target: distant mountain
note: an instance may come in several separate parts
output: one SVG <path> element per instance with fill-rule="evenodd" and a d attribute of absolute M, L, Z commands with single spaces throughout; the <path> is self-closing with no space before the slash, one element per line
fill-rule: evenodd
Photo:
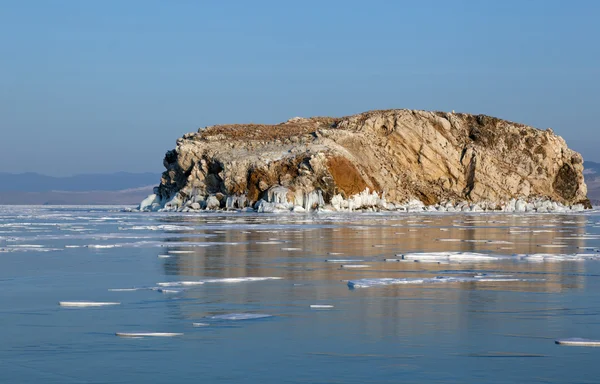
<path fill-rule="evenodd" d="M 160 181 L 160 175 L 155 173 L 138 173 L 119 172 L 110 174 L 83 174 L 65 177 L 56 177 L 44 175 L 36 173 L 22 173 L 18 174 L 4 173 L 0 173 L 0 180 L 4 180 L 0 185 L 0 192 L 36 192 L 59 191 L 115 191 L 143 187 L 141 186 L 157 185 Z"/>
<path fill-rule="evenodd" d="M 119 172 L 111 174 L 83 174 L 66 177 L 56 177 L 32 173 L 11 174 L 7 173 L 0 173 L 0 197 L 0 204 L 22 204 L 29 205 L 50 204 L 61 205 L 76 204 L 80 205 L 97 204 L 115 204 L 132 205 L 137 204 L 148 195 L 152 193 L 153 187 L 160 182 L 160 175 L 153 173 L 137 173 Z"/>
<path fill-rule="evenodd" d="M 588 196 L 594 205 L 600 205 L 600 163 L 589 161 L 584 161 L 584 176 L 588 189 Z"/>

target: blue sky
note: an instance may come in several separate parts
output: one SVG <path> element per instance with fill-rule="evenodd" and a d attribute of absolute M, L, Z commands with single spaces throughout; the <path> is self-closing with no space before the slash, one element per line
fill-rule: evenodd
<path fill-rule="evenodd" d="M 544 128 L 551 127 L 587 159 L 600 161 L 597 111 L 600 85 L 600 2 L 536 0 L 508 1 L 267 1 L 162 1 L 142 0 L 62 1 L 0 0 L 0 171 L 20 172 L 33 171 L 54 175 L 120 171 L 162 171 L 162 157 L 181 135 L 211 124 L 251 122 L 276 123 L 294 116 L 342 116 L 374 109 L 403 108 L 483 113 Z"/>

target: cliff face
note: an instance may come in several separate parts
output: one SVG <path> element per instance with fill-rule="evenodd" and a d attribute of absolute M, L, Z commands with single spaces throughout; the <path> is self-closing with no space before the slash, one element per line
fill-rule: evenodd
<path fill-rule="evenodd" d="M 164 161 L 165 170 L 155 197 L 150 197 L 142 208 L 157 209 L 164 206 L 167 210 L 254 206 L 260 199 L 283 208 L 301 207 L 307 210 L 329 205 L 335 209 L 354 209 L 369 205 L 393 210 L 401 204 L 417 200 L 428 206 L 437 205 L 449 206 L 461 202 L 476 204 L 489 209 L 504 209 L 511 199 L 522 199 L 526 202 L 548 200 L 566 205 L 581 204 L 588 205 L 581 155 L 569 149 L 563 139 L 549 130 L 545 131 L 483 115 L 405 110 L 370 111 L 343 118 L 295 118 L 277 125 L 224 125 L 208 127 L 186 135 L 177 141 L 177 148 L 166 153 Z"/>

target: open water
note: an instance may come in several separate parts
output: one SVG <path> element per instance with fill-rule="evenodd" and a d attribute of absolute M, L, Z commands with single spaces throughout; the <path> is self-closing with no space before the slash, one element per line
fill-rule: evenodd
<path fill-rule="evenodd" d="M 568 347 L 554 344 L 555 339 L 578 337 L 600 340 L 600 214 L 594 212 L 565 215 L 541 214 L 263 214 L 229 213 L 184 214 L 128 213 L 116 207 L 0 207 L 0 383 L 399 383 L 599 383 L 600 348 Z M 98 307 L 62 307 L 64 301 L 109 302 L 120 304 Z M 172 337 L 119 337 L 116 333 L 177 333 Z"/>

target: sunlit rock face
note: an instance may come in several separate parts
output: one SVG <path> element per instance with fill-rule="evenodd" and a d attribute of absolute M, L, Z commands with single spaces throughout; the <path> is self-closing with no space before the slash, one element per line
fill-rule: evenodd
<path fill-rule="evenodd" d="M 255 209 L 264 212 L 290 210 L 301 212 L 317 209 L 346 210 L 370 209 L 387 210 L 435 209 L 440 210 L 538 210 L 551 211 L 553 207 L 589 207 L 581 155 L 568 148 L 564 140 L 550 129 L 542 130 L 484 115 L 406 110 L 369 111 L 344 118 L 317 117 L 311 118 L 294 118 L 277 125 L 244 124 L 210 126 L 185 135 L 177 141 L 177 147 L 166 153 L 164 160 L 165 171 L 155 193 L 139 206 L 143 210 Z"/>

